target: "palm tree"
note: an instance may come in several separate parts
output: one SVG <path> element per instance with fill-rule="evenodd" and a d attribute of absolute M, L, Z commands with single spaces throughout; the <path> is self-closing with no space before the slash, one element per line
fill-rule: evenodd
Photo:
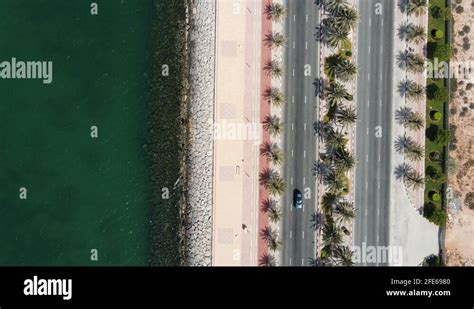
<path fill-rule="evenodd" d="M 336 203 L 339 197 L 335 194 L 330 192 L 326 192 L 323 196 L 322 199 L 321 208 L 323 212 L 326 216 L 328 216 L 332 215 L 334 205 L 336 205 Z"/>
<path fill-rule="evenodd" d="M 322 235 L 323 246 L 329 249 L 328 251 L 330 252 L 334 251 L 331 249 L 338 246 L 342 243 L 342 234 L 340 229 L 336 225 L 331 222 L 326 222 L 322 229 L 323 237 Z"/>
<path fill-rule="evenodd" d="M 334 164 L 339 171 L 344 172 L 345 172 L 351 169 L 355 166 L 355 159 L 354 155 L 349 152 L 349 151 L 342 147 L 337 149 L 334 153 Z"/>
<path fill-rule="evenodd" d="M 325 35 L 325 38 L 327 43 L 329 47 L 334 48 L 338 48 L 349 41 L 348 37 L 350 32 L 346 29 L 342 27 L 332 29 L 328 29 Z"/>
<path fill-rule="evenodd" d="M 342 10 L 348 6 L 346 0 L 325 0 L 324 3 L 326 10 L 332 14 L 332 15 L 336 15 L 340 13 Z"/>
<path fill-rule="evenodd" d="M 266 267 L 276 266 L 275 259 L 275 258 L 273 255 L 269 254 L 263 254 L 259 259 L 259 266 Z"/>
<path fill-rule="evenodd" d="M 281 219 L 282 214 L 277 201 L 273 199 L 268 198 L 262 202 L 261 212 L 262 210 L 262 212 L 267 214 L 271 222 L 276 223 L 280 221 Z"/>
<path fill-rule="evenodd" d="M 354 264 L 353 259 L 352 261 L 353 253 L 348 247 L 344 246 L 337 246 L 334 251 L 333 253 L 336 264 L 342 266 L 353 266 Z"/>
<path fill-rule="evenodd" d="M 407 8 L 407 11 L 408 15 L 414 14 L 417 16 L 419 16 L 427 12 L 427 9 L 428 5 L 427 0 L 409 0 Z"/>
<path fill-rule="evenodd" d="M 287 40 L 286 39 L 284 35 L 278 32 L 273 32 L 275 33 L 270 32 L 265 35 L 265 40 L 264 38 L 265 45 L 269 47 L 270 48 L 278 48 L 283 47 L 286 43 Z"/>
<path fill-rule="evenodd" d="M 338 82 L 330 82 L 328 86 L 325 87 L 325 93 L 327 100 L 328 103 L 333 106 L 338 104 L 342 102 L 342 100 L 346 100 L 350 101 L 353 100 L 353 96 L 349 93 L 344 85 Z"/>
<path fill-rule="evenodd" d="M 418 102 L 425 98 L 425 90 L 423 86 L 415 82 L 408 80 L 406 83 L 406 94 L 408 99 L 412 101 Z"/>
<path fill-rule="evenodd" d="M 281 107 L 285 102 L 285 97 L 283 93 L 279 88 L 275 87 L 267 87 L 264 92 L 263 96 L 268 102 L 268 103 L 274 105 L 272 106 Z"/>
<path fill-rule="evenodd" d="M 336 194 L 338 194 L 344 187 L 344 182 L 343 175 L 335 171 L 332 171 L 328 173 L 328 174 L 324 176 L 323 180 L 325 184 L 328 188 L 329 192 Z"/>
<path fill-rule="evenodd" d="M 413 161 L 420 161 L 424 156 L 424 149 L 422 145 L 416 142 L 411 142 L 413 143 L 409 143 L 405 149 L 405 154 L 407 157 L 409 159 Z"/>
<path fill-rule="evenodd" d="M 397 180 L 400 180 L 405 181 L 406 177 L 413 171 L 413 167 L 410 165 L 406 163 L 401 163 L 400 165 L 396 166 L 395 171 L 395 175 Z"/>
<path fill-rule="evenodd" d="M 282 244 L 281 239 L 280 241 L 277 235 L 274 238 L 270 239 L 269 243 L 268 244 L 269 249 L 274 252 L 279 250 L 281 248 Z"/>
<path fill-rule="evenodd" d="M 283 75 L 283 70 L 282 66 L 280 62 L 276 60 L 269 60 L 265 63 L 264 67 L 264 71 L 265 71 L 267 75 L 277 78 L 281 78 Z"/>
<path fill-rule="evenodd" d="M 275 143 L 271 142 L 265 142 L 261 145 L 260 150 L 260 154 L 267 157 L 267 159 L 275 165 L 279 166 L 282 164 L 283 160 L 283 152 L 279 146 Z"/>
<path fill-rule="evenodd" d="M 420 113 L 416 112 L 412 112 L 407 119 L 405 123 L 405 127 L 411 130 L 416 131 L 420 130 L 424 125 L 423 117 Z"/>
<path fill-rule="evenodd" d="M 342 28 L 348 31 L 350 29 L 355 29 L 357 25 L 358 21 L 358 15 L 357 10 L 351 7 L 347 6 L 346 6 L 335 15 L 335 23 L 337 26 Z"/>
<path fill-rule="evenodd" d="M 260 232 L 260 236 L 267 244 L 273 239 L 277 237 L 276 232 L 269 226 L 265 226 Z"/>
<path fill-rule="evenodd" d="M 337 130 L 333 130 L 329 131 L 326 137 L 326 141 L 328 145 L 332 147 L 334 149 L 342 148 L 343 147 L 347 144 L 348 140 L 346 136 L 341 131 Z"/>
<path fill-rule="evenodd" d="M 419 25 L 410 24 L 407 28 L 406 38 L 408 42 L 413 43 L 417 45 L 426 41 L 426 34 L 425 29 L 424 27 Z"/>
<path fill-rule="evenodd" d="M 275 3 L 270 3 L 272 4 L 267 4 L 265 8 L 265 14 L 267 15 L 267 19 L 271 19 L 276 22 L 281 22 L 285 19 L 287 12 L 287 11 L 286 7 L 281 4 Z"/>
<path fill-rule="evenodd" d="M 411 53 L 407 53 L 406 59 L 407 63 L 406 63 L 408 71 L 414 73 L 421 73 L 424 71 L 425 67 L 425 61 L 424 57 L 417 54 Z"/>
<path fill-rule="evenodd" d="M 422 159 L 424 155 L 424 150 L 422 145 L 416 142 L 411 138 L 405 135 L 401 136 L 399 136 L 395 141 L 395 149 L 399 154 L 404 153 L 409 159 L 414 161 L 418 161 Z"/>
<path fill-rule="evenodd" d="M 264 186 L 272 196 L 276 196 L 281 195 L 284 191 L 285 185 L 285 181 L 283 180 L 278 172 L 272 169 L 266 168 L 259 174 L 259 178 L 260 184 Z"/>
<path fill-rule="evenodd" d="M 424 186 L 424 179 L 421 174 L 414 170 L 413 170 L 409 172 L 405 178 L 405 182 L 408 188 L 418 189 Z"/>
<path fill-rule="evenodd" d="M 355 124 L 357 119 L 357 116 L 355 108 L 351 107 L 346 107 L 340 106 L 338 109 L 336 118 L 338 123 L 344 128 L 348 128 Z"/>
<path fill-rule="evenodd" d="M 266 116 L 263 123 L 263 128 L 269 132 L 272 136 L 276 137 L 280 135 L 283 131 L 283 124 L 278 116 L 274 115 L 272 116 Z"/>
<path fill-rule="evenodd" d="M 336 77 L 345 82 L 347 82 L 353 79 L 357 72 L 357 66 L 352 62 L 348 60 L 344 59 L 341 60 L 341 61 L 337 63 L 336 67 L 334 69 L 334 73 Z"/>
<path fill-rule="evenodd" d="M 344 200 L 337 203 L 334 210 L 334 217 L 336 222 L 340 224 L 348 223 L 355 218 L 356 213 L 355 210 L 353 203 L 345 200 Z"/>

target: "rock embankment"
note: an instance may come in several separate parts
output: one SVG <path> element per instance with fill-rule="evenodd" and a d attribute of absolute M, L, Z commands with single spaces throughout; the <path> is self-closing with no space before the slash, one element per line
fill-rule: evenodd
<path fill-rule="evenodd" d="M 188 176 L 187 198 L 188 204 L 186 226 L 186 265 L 193 266 L 210 266 L 212 262 L 212 216 L 213 162 L 213 145 L 212 125 L 214 110 L 214 73 L 215 51 L 215 0 L 190 0 L 189 12 L 190 22 L 189 34 L 190 60 L 190 80 L 189 131 Z"/>

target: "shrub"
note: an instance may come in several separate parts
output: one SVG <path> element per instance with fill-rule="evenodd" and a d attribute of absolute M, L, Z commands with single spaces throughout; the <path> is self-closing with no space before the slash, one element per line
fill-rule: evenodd
<path fill-rule="evenodd" d="M 448 145 L 451 137 L 451 134 L 449 130 L 442 129 L 438 129 L 436 133 L 435 142 L 436 143 L 439 145 L 446 146 Z"/>
<path fill-rule="evenodd" d="M 437 88 L 434 93 L 434 99 L 437 101 L 443 102 L 447 100 L 448 98 L 448 90 L 446 89 L 447 88 L 443 86 L 441 87 L 437 87 Z"/>
<path fill-rule="evenodd" d="M 432 121 L 436 121 L 436 122 L 440 120 L 442 117 L 442 113 L 436 110 L 434 110 L 430 112 L 430 117 Z"/>
<path fill-rule="evenodd" d="M 438 29 L 433 29 L 431 32 L 432 37 L 437 40 L 438 40 L 444 37 L 444 32 L 442 30 Z"/>
<path fill-rule="evenodd" d="M 426 203 L 424 206 L 424 217 L 428 219 L 431 222 L 441 227 L 445 227 L 446 223 L 446 214 L 444 210 L 432 203 Z"/>
<path fill-rule="evenodd" d="M 448 44 L 437 44 L 433 52 L 433 57 L 438 58 L 439 61 L 447 61 L 450 59 L 452 50 L 451 51 L 451 46 Z"/>
<path fill-rule="evenodd" d="M 433 266 L 440 266 L 440 260 L 438 255 L 432 254 L 424 258 L 423 263 L 422 261 L 422 266 L 428 267 Z"/>
<path fill-rule="evenodd" d="M 433 194 L 431 197 L 432 201 L 437 202 L 439 202 L 441 198 L 439 194 L 437 193 Z"/>

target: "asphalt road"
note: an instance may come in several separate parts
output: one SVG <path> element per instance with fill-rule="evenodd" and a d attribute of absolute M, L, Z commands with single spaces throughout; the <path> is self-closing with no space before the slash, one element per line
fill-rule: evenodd
<path fill-rule="evenodd" d="M 287 0 L 288 13 L 286 23 L 286 34 L 288 39 L 285 62 L 285 91 L 287 100 L 284 119 L 285 123 L 285 158 L 284 175 L 287 185 L 282 207 L 283 216 L 282 229 L 282 238 L 283 244 L 281 265 L 292 266 L 307 266 L 310 258 L 315 258 L 315 231 L 311 223 L 312 214 L 316 212 L 316 185 L 312 170 L 318 151 L 317 139 L 314 134 L 313 124 L 318 118 L 317 100 L 313 83 L 315 79 L 319 74 L 319 47 L 315 40 L 316 27 L 319 23 L 319 16 L 316 4 L 311 0 Z M 303 193 L 303 209 L 297 209 L 293 208 L 293 192 L 296 188 Z M 305 65 L 310 65 L 311 69 L 309 76 L 304 75 Z"/>
<path fill-rule="evenodd" d="M 388 246 L 389 237 L 390 177 L 391 154 L 392 146 L 390 140 L 392 125 L 392 63 L 394 55 L 393 47 L 394 15 L 392 0 L 366 0 L 358 2 L 360 18 L 358 29 L 357 43 L 358 67 L 359 71 L 357 83 L 357 106 L 358 120 L 356 132 L 356 151 L 357 161 L 355 173 L 355 206 L 358 212 L 354 224 L 354 246 L 362 247 L 364 242 L 367 246 Z M 382 3 L 384 12 L 380 15 L 375 14 L 375 3 Z M 381 130 L 381 137 L 376 136 L 377 130 Z M 375 265 L 366 263 L 360 265 Z"/>

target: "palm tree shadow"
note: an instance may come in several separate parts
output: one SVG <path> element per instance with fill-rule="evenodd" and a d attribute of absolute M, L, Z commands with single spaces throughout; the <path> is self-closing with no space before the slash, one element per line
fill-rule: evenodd
<path fill-rule="evenodd" d="M 408 90 L 408 82 L 406 79 L 405 81 L 401 81 L 397 86 L 397 91 L 401 97 L 405 97 Z"/>
<path fill-rule="evenodd" d="M 406 51 L 400 51 L 398 55 L 396 57 L 397 64 L 399 65 L 399 68 L 403 70 L 407 69 L 408 61 L 408 52 Z"/>
<path fill-rule="evenodd" d="M 399 0 L 398 2 L 398 6 L 401 12 L 404 13 L 407 11 L 408 4 L 408 0 Z"/>
<path fill-rule="evenodd" d="M 401 125 L 405 124 L 405 123 L 409 118 L 412 113 L 412 112 L 411 108 L 407 107 L 401 107 L 400 109 L 395 112 L 395 120 Z"/>
<path fill-rule="evenodd" d="M 402 163 L 395 167 L 395 171 L 394 171 L 396 179 L 399 180 L 405 179 L 405 178 L 413 169 L 411 166 L 405 163 Z"/>
<path fill-rule="evenodd" d="M 409 27 L 407 23 L 405 22 L 404 22 L 398 27 L 397 31 L 399 39 L 403 41 L 405 40 L 408 32 Z"/>
<path fill-rule="evenodd" d="M 274 172 L 273 170 L 267 167 L 262 171 L 259 174 L 259 181 L 261 185 L 265 185 L 269 179 L 273 176 Z"/>
<path fill-rule="evenodd" d="M 322 99 L 323 97 L 323 93 L 322 88 L 323 90 L 324 79 L 322 78 L 318 78 L 314 79 L 313 85 L 315 88 L 315 97 L 319 97 L 318 96 Z"/>

